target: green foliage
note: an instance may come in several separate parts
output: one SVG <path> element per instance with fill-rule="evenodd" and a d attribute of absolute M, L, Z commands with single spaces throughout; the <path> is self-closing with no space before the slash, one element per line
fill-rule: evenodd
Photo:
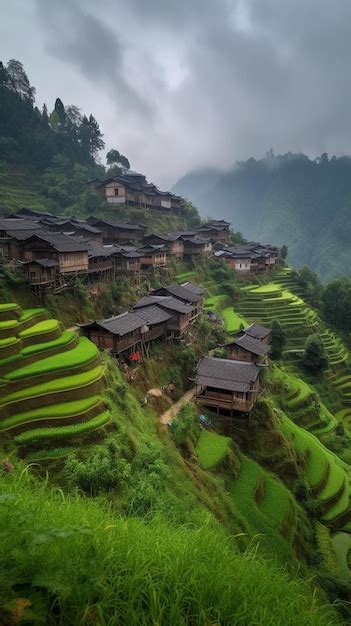
<path fill-rule="evenodd" d="M 200 429 L 198 416 L 192 404 L 188 404 L 182 407 L 182 408 L 176 417 L 172 419 L 169 427 L 169 431 L 175 443 L 178 445 L 184 444 L 188 441 L 195 445 L 200 434 Z"/>
<path fill-rule="evenodd" d="M 305 351 L 303 359 L 303 365 L 308 369 L 314 372 L 319 372 L 327 368 L 328 364 L 328 358 L 323 343 L 319 335 L 312 335 L 307 338 L 305 344 Z"/>
<path fill-rule="evenodd" d="M 52 331 L 59 329 L 59 324 L 57 320 L 53 319 L 47 319 L 49 320 L 44 320 L 20 332 L 19 332 L 18 336 L 23 339 L 34 335 L 38 335 L 46 333 Z"/>
<path fill-rule="evenodd" d="M 265 157 L 259 160 L 252 158 L 235 164 L 230 172 L 221 173 L 208 169 L 188 173 L 174 186 L 174 191 L 191 199 L 203 215 L 213 212 L 213 207 L 220 207 L 220 216 L 230 221 L 250 240 L 289 245 L 289 262 L 297 267 L 307 264 L 325 280 L 350 273 L 351 261 L 351 252 L 349 243 L 351 239 L 350 202 L 351 194 L 351 160 L 350 156 L 310 159 L 303 154 L 293 154 L 289 152 L 281 155 Z"/>
<path fill-rule="evenodd" d="M 341 278 L 330 283 L 322 290 L 322 308 L 326 321 L 333 326 L 338 329 L 345 332 L 350 333 L 351 323 L 351 281 L 347 278 Z"/>
<path fill-rule="evenodd" d="M 292 626 L 328 626 L 342 624 L 333 607 L 323 605 L 309 581 L 298 580 L 258 556 L 256 552 L 238 553 L 233 546 L 234 540 L 219 530 L 211 529 L 205 524 L 199 531 L 186 527 L 177 529 L 156 520 L 148 523 L 132 519 L 123 520 L 100 502 L 77 497 L 64 497 L 61 491 L 52 489 L 23 473 L 20 479 L 17 475 L 0 476 L 1 502 L 0 531 L 2 538 L 0 545 L 0 562 L 2 621 L 10 624 L 13 614 L 11 604 L 18 598 L 30 599 L 31 606 L 24 610 L 23 620 L 34 625 L 54 623 L 75 624 L 91 623 L 106 626 L 116 620 L 131 626 L 158 624 L 162 626 L 186 624 L 206 625 L 243 623 L 270 626 L 285 624 Z"/>
<path fill-rule="evenodd" d="M 95 496 L 100 492 L 111 491 L 118 492 L 123 484 L 129 479 L 131 472 L 131 465 L 123 456 L 123 447 L 116 438 L 111 437 L 90 456 L 84 461 L 79 460 L 76 455 L 72 456 L 66 461 L 64 470 L 66 479 L 70 484 L 76 486 L 88 495 Z"/>
<path fill-rule="evenodd" d="M 274 320 L 271 325 L 271 338 L 270 336 L 271 351 L 270 353 L 273 359 L 280 359 L 282 355 L 286 341 L 286 333 L 281 325 L 278 321 Z"/>
<path fill-rule="evenodd" d="M 203 430 L 201 433 L 196 446 L 196 452 L 198 456 L 199 463 L 202 468 L 206 470 L 214 468 L 222 462 L 229 453 L 232 445 L 232 441 L 230 437 L 225 437 L 216 433 Z"/>

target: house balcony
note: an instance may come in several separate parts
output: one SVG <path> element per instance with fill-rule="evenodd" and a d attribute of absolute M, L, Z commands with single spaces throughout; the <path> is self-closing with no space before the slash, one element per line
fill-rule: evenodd
<path fill-rule="evenodd" d="M 256 394 L 250 394 L 250 398 L 243 399 L 235 397 L 235 395 L 231 393 L 226 393 L 222 391 L 212 391 L 204 390 L 198 394 L 196 398 L 198 402 L 209 407 L 213 407 L 220 411 L 220 410 L 241 412 L 250 412 L 254 406 L 257 396 Z"/>

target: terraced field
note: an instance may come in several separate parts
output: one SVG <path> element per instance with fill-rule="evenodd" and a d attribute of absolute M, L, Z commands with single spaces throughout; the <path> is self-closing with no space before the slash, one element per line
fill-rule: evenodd
<path fill-rule="evenodd" d="M 276 479 L 253 460 L 242 457 L 238 476 L 232 487 L 231 494 L 235 504 L 245 517 L 250 525 L 258 532 L 262 532 L 266 537 L 272 536 L 272 532 L 278 533 L 285 540 L 291 539 L 294 532 L 295 503 L 289 491 L 280 481 Z"/>
<path fill-rule="evenodd" d="M 93 436 L 96 431 L 103 428 L 110 420 L 110 415 L 106 410 L 100 393 L 104 385 L 104 371 L 96 346 L 84 337 L 79 338 L 75 332 L 63 330 L 59 322 L 50 318 L 46 310 L 41 308 L 22 310 L 14 303 L 0 304 L 0 436 L 14 440 L 24 454 L 29 454 L 31 458 L 58 458 L 68 453 L 76 443 Z"/>
<path fill-rule="evenodd" d="M 351 521 L 351 500 L 350 471 L 349 466 L 344 463 L 335 455 L 331 452 L 311 433 L 298 426 L 285 416 L 282 417 L 282 429 L 285 435 L 291 442 L 305 465 L 305 476 L 313 495 L 320 504 L 322 511 L 321 520 L 333 530 L 341 530 Z"/>

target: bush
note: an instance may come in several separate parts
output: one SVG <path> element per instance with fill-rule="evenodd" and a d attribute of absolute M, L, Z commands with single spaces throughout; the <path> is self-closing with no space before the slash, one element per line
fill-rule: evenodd
<path fill-rule="evenodd" d="M 286 341 L 286 334 L 281 324 L 277 321 L 273 321 L 271 328 L 271 336 L 270 341 L 271 347 L 271 351 L 270 353 L 272 358 L 276 360 L 281 358 Z"/>
<path fill-rule="evenodd" d="M 118 491 L 125 482 L 129 479 L 131 472 L 131 466 L 125 458 L 123 458 L 122 449 L 116 438 L 108 438 L 104 445 L 99 448 L 98 451 L 85 461 L 81 461 L 75 456 L 70 457 L 65 464 L 64 473 L 68 483 L 77 487 L 90 496 L 94 496 L 101 492 L 111 490 Z"/>
<path fill-rule="evenodd" d="M 198 417 L 194 409 L 193 405 L 189 403 L 184 406 L 179 413 L 171 422 L 169 428 L 172 438 L 176 444 L 180 445 L 189 440 L 195 445 L 200 433 L 200 429 Z"/>
<path fill-rule="evenodd" d="M 305 346 L 305 350 L 303 358 L 303 365 L 308 369 L 313 372 L 320 372 L 328 367 L 328 358 L 323 343 L 321 339 L 318 335 L 311 335 L 306 339 Z"/>

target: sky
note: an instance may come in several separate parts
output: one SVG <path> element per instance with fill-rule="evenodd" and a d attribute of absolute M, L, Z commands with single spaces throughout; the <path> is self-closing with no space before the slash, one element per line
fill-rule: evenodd
<path fill-rule="evenodd" d="M 349 61 L 351 57 L 351 1 L 346 0 L 101 0 L 11 0 L 1 12 L 0 29 L 0 58 L 6 63 L 11 57 L 21 60 L 31 81 L 37 90 L 37 105 L 45 103 L 51 111 L 57 96 L 66 104 L 74 104 L 96 117 L 104 134 L 107 149 L 116 148 L 130 159 L 132 168 L 146 174 L 150 180 L 166 188 L 188 171 L 205 167 L 228 168 L 237 161 L 253 157 L 260 158 L 272 147 L 275 153 L 302 151 L 312 156 L 325 152 L 338 155 L 350 153 L 351 135 L 351 84 L 349 73 Z"/>

